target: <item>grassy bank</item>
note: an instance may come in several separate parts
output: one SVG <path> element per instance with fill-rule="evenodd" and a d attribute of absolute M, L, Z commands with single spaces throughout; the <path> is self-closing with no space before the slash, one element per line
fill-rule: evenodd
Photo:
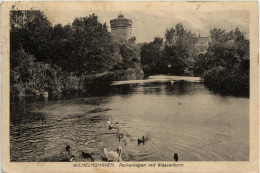
<path fill-rule="evenodd" d="M 135 68 L 129 68 L 126 70 L 106 71 L 102 73 L 98 73 L 78 76 L 74 73 L 70 73 L 62 71 L 58 66 L 53 66 L 48 64 L 38 63 L 33 63 L 31 68 L 27 70 L 27 76 L 28 80 L 21 80 L 23 79 L 19 72 L 22 69 L 11 69 L 11 97 L 22 96 L 32 96 L 42 94 L 46 92 L 56 95 L 62 92 L 67 92 L 78 91 L 87 92 L 88 85 L 94 85 L 98 82 L 106 82 L 118 80 L 127 80 L 142 79 L 144 76 L 143 70 L 137 67 Z"/>

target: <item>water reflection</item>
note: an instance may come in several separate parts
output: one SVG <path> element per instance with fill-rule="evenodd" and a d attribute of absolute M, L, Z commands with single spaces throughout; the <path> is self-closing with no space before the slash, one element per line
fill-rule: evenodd
<path fill-rule="evenodd" d="M 202 83 L 180 80 L 172 82 L 168 79 L 161 81 L 155 80 L 142 82 L 124 83 L 113 85 L 106 83 L 98 84 L 88 87 L 86 93 L 74 92 L 51 95 L 47 98 L 42 96 L 11 100 L 10 109 L 10 133 L 11 161 L 60 161 L 69 156 L 65 149 L 67 145 L 71 145 L 71 154 L 75 156 L 77 161 L 87 161 L 82 156 L 82 152 L 89 153 L 93 152 L 95 161 L 101 161 L 104 156 L 103 150 L 105 146 L 109 151 L 114 150 L 120 145 L 123 150 L 122 157 L 123 161 L 173 161 L 173 153 L 178 153 L 179 161 L 185 161 L 245 160 L 249 160 L 249 99 L 243 98 L 219 96 L 207 90 Z M 108 130 L 105 124 L 111 116 L 113 124 L 118 121 L 121 135 L 119 139 L 117 130 Z M 143 136 L 149 138 L 144 145 L 138 145 L 138 140 Z"/>

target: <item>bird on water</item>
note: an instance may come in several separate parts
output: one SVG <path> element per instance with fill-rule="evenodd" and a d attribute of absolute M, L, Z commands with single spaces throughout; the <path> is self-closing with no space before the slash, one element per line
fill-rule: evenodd
<path fill-rule="evenodd" d="M 144 136 L 143 135 L 142 139 L 139 139 L 138 137 L 138 144 L 139 146 L 142 142 L 144 146 L 145 140 Z"/>
<path fill-rule="evenodd" d="M 109 119 L 106 123 L 106 126 L 111 127 L 111 123 L 112 119 L 110 117 Z"/>
<path fill-rule="evenodd" d="M 116 122 L 114 126 L 112 123 L 112 119 L 110 117 L 109 119 L 106 123 L 106 125 L 110 131 L 112 129 L 117 129 L 118 128 L 118 124 L 120 123 Z"/>
<path fill-rule="evenodd" d="M 93 161 L 94 161 L 93 154 L 93 152 L 89 153 L 91 154 L 88 153 L 82 152 L 82 157 L 84 158 L 88 158 L 92 160 Z"/>
<path fill-rule="evenodd" d="M 111 161 L 120 162 L 122 161 L 121 154 L 122 156 L 122 149 L 119 145 L 117 148 L 117 151 L 107 151 L 105 147 L 104 150 L 105 157 L 107 158 L 107 161 Z"/>
<path fill-rule="evenodd" d="M 74 155 L 71 155 L 70 157 L 60 160 L 63 162 L 72 162 L 76 160 L 76 159 Z"/>
<path fill-rule="evenodd" d="M 178 162 L 178 153 L 174 153 L 174 156 L 173 157 L 176 162 Z"/>
<path fill-rule="evenodd" d="M 64 159 L 63 159 L 60 161 L 67 162 L 71 162 L 76 160 L 75 156 L 73 155 L 71 155 L 71 148 L 68 144 L 66 147 L 67 148 L 65 148 L 68 153 L 68 157 Z"/>
<path fill-rule="evenodd" d="M 66 150 L 69 154 L 70 155 L 71 148 L 68 144 L 66 147 Z"/>

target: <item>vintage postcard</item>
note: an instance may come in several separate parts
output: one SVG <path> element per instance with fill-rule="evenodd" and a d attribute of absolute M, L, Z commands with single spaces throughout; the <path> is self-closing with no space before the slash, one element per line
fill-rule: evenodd
<path fill-rule="evenodd" d="M 90 172 L 259 172 L 259 96 L 258 3 L 254 1 L 241 2 L 237 1 L 194 2 L 174 1 L 153 1 L 149 2 L 137 1 L 59 1 L 48 2 L 32 1 L 6 1 L 1 3 L 1 94 L 1 143 L 2 171 L 7 173 Z"/>

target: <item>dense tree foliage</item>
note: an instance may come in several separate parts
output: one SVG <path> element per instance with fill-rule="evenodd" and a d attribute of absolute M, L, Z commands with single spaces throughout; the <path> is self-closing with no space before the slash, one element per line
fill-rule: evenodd
<path fill-rule="evenodd" d="M 149 43 L 145 43 L 142 45 L 141 52 L 141 60 L 145 72 L 151 74 L 161 73 L 161 71 L 163 68 L 163 61 L 162 63 L 163 55 L 163 38 L 157 37 L 155 37 L 153 41 Z"/>
<path fill-rule="evenodd" d="M 15 52 L 20 49 L 22 49 L 26 52 L 29 52 L 36 57 L 36 61 L 38 61 L 47 62 L 50 56 L 51 44 L 48 44 L 51 42 L 52 30 L 52 26 L 50 22 L 49 22 L 43 12 L 39 11 L 11 11 L 10 14 L 10 25 L 11 29 L 10 36 L 10 45 L 11 53 Z"/>
<path fill-rule="evenodd" d="M 234 31 L 226 32 L 225 30 L 215 29 L 211 30 L 211 35 L 212 41 L 210 44 L 208 51 L 205 55 L 200 55 L 196 60 L 194 69 L 196 73 L 204 76 L 204 81 L 207 86 L 215 91 L 221 92 L 225 94 L 242 95 L 249 96 L 249 41 L 245 38 L 245 34 L 241 32 L 237 27 Z"/>
<path fill-rule="evenodd" d="M 113 39 L 105 22 L 104 25 L 98 21 L 98 17 L 94 14 L 86 17 L 77 18 L 70 24 L 63 26 L 60 24 L 53 26 L 42 11 L 30 11 L 11 11 L 10 16 L 10 25 L 11 29 L 10 33 L 11 61 L 11 86 L 16 88 L 11 91 L 22 91 L 23 93 L 30 88 L 33 90 L 53 91 L 53 90 L 66 87 L 63 81 L 66 81 L 68 77 L 72 80 L 72 78 L 85 76 L 91 74 L 101 73 L 123 69 L 136 68 L 140 69 L 140 50 L 135 41 L 135 36 L 127 41 L 120 42 Z M 36 67 L 44 74 L 39 73 L 35 73 Z"/>
<path fill-rule="evenodd" d="M 194 54 L 194 45 L 198 39 L 191 32 L 184 29 L 183 25 L 180 22 L 175 28 L 171 28 L 166 30 L 165 35 L 165 41 L 161 38 L 156 37 L 152 42 L 148 43 L 144 43 L 141 50 L 141 61 L 144 67 L 145 72 L 150 73 L 164 73 L 183 74 L 185 68 L 191 65 Z"/>
<path fill-rule="evenodd" d="M 86 17 L 75 18 L 72 24 L 63 25 L 57 24 L 53 26 L 42 11 L 29 11 L 10 11 L 10 64 L 11 94 L 16 95 L 20 93 L 27 94 L 32 94 L 38 92 L 77 89 L 81 86 L 84 76 L 113 73 L 113 76 L 120 75 L 124 77 L 116 77 L 121 79 L 136 78 L 133 74 L 137 72 L 142 75 L 142 67 L 146 75 L 155 74 L 183 74 L 185 69 L 193 67 L 195 74 L 203 76 L 206 85 L 216 91 L 220 91 L 229 94 L 238 94 L 249 95 L 249 42 L 238 28 L 233 31 L 228 32 L 220 29 L 214 29 L 210 31 L 212 41 L 210 43 L 208 51 L 205 55 L 197 55 L 194 47 L 198 38 L 191 31 L 187 31 L 180 22 L 173 28 L 167 29 L 165 33 L 164 38 L 156 37 L 149 43 L 136 44 L 136 38 L 133 37 L 128 40 L 115 40 L 111 35 L 106 24 L 99 23 L 97 15 L 93 14 Z"/>
<path fill-rule="evenodd" d="M 112 69 L 115 63 L 116 63 L 116 59 L 114 59 L 114 55 L 118 49 L 113 43 L 110 34 L 107 29 L 107 24 L 101 24 L 98 20 L 97 16 L 93 14 L 88 17 L 80 18 L 76 18 L 72 24 L 72 28 L 73 30 L 72 35 L 73 51 L 72 56 L 77 64 L 74 63 L 74 67 L 73 71 L 76 71 L 78 69 L 79 74 L 92 72 L 94 73 L 97 72 L 101 72 L 107 70 Z"/>

